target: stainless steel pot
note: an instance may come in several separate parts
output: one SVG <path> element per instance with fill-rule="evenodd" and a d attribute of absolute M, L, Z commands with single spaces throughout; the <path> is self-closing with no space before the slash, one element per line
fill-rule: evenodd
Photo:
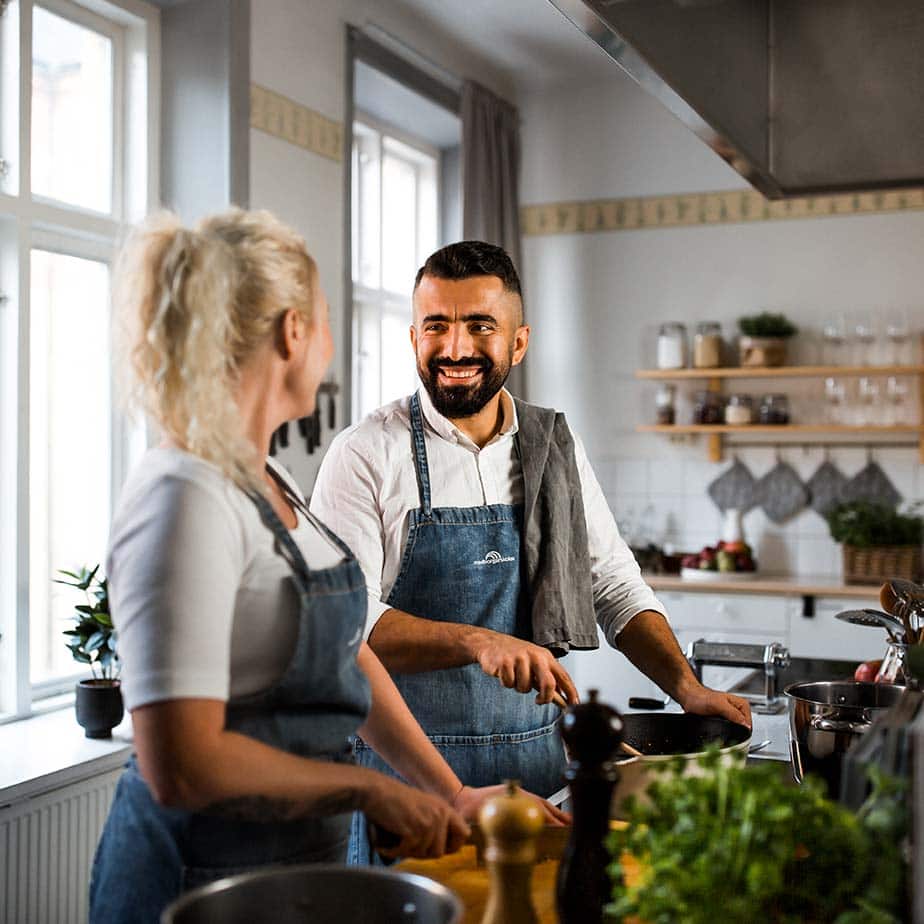
<path fill-rule="evenodd" d="M 896 704 L 904 691 L 904 687 L 888 684 L 848 681 L 793 683 L 783 691 L 789 697 L 790 745 L 794 776 L 800 783 L 809 772 L 825 779 L 830 797 L 839 798 L 843 756 L 866 731 L 878 716 Z"/>
<path fill-rule="evenodd" d="M 226 878 L 191 891 L 169 906 L 162 915 L 161 924 L 306 924 L 458 924 L 462 919 L 463 907 L 458 898 L 444 886 L 421 876 L 388 870 L 338 865 L 316 864 L 273 868 Z"/>

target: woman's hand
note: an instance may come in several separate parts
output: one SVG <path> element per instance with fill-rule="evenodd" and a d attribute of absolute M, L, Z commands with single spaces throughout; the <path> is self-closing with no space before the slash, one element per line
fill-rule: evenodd
<path fill-rule="evenodd" d="M 469 836 L 470 829 L 461 814 L 443 799 L 377 773 L 376 778 L 364 794 L 362 809 L 370 821 L 399 839 L 398 845 L 378 849 L 383 856 L 396 857 L 436 858 L 459 850 Z"/>
<path fill-rule="evenodd" d="M 477 788 L 464 786 L 452 802 L 454 806 L 466 820 L 472 821 L 476 820 L 481 807 L 488 799 L 506 793 L 506 784 Z M 571 824 L 571 816 L 552 805 L 550 802 L 524 790 L 521 790 L 526 796 L 535 801 L 544 815 L 544 823 L 555 826 L 565 826 Z"/>

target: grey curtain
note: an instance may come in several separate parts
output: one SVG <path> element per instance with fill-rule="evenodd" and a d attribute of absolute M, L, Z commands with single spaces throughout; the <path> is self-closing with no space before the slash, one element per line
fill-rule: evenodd
<path fill-rule="evenodd" d="M 461 94 L 463 207 L 462 214 L 463 235 L 465 239 L 478 239 L 503 247 L 509 254 L 517 269 L 521 274 L 521 261 L 518 188 L 520 160 L 519 117 L 517 108 L 473 81 L 464 81 Z M 513 370 L 506 386 L 515 394 L 523 396 L 525 380 L 520 366 Z"/>

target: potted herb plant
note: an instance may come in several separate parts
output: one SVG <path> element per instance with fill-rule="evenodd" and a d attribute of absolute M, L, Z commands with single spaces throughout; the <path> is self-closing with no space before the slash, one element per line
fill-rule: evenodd
<path fill-rule="evenodd" d="M 64 631 L 67 645 L 76 661 L 90 665 L 93 678 L 79 681 L 76 688 L 76 714 L 78 723 L 85 728 L 86 736 L 92 738 L 111 738 L 112 729 L 121 721 L 124 710 L 118 674 L 120 667 L 116 649 L 116 635 L 110 612 L 107 579 L 99 577 L 99 563 L 91 569 L 83 566 L 79 572 L 59 571 L 64 577 L 54 582 L 77 588 L 83 595 L 83 601 L 74 606 L 74 627 Z"/>
<path fill-rule="evenodd" d="M 889 506 L 865 501 L 853 501 L 840 504 L 831 510 L 826 518 L 832 538 L 843 545 L 844 578 L 847 583 L 867 583 L 894 578 L 916 581 L 922 576 L 922 543 L 924 539 L 924 518 L 917 514 L 918 504 L 904 514 Z"/>
<path fill-rule="evenodd" d="M 775 367 L 785 365 L 788 339 L 795 335 L 798 329 L 781 313 L 762 312 L 756 315 L 739 318 L 738 323 L 741 334 L 739 341 L 739 357 L 741 366 L 750 367 Z"/>

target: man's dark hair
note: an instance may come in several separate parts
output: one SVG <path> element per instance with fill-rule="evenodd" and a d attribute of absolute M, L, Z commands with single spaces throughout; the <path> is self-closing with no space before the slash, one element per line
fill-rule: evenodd
<path fill-rule="evenodd" d="M 438 250 L 432 254 L 418 271 L 414 285 L 415 292 L 424 275 L 451 281 L 462 280 L 478 276 L 494 276 L 500 279 L 506 291 L 513 293 L 522 298 L 520 281 L 512 260 L 503 248 L 476 240 L 470 240 L 453 243 Z"/>

